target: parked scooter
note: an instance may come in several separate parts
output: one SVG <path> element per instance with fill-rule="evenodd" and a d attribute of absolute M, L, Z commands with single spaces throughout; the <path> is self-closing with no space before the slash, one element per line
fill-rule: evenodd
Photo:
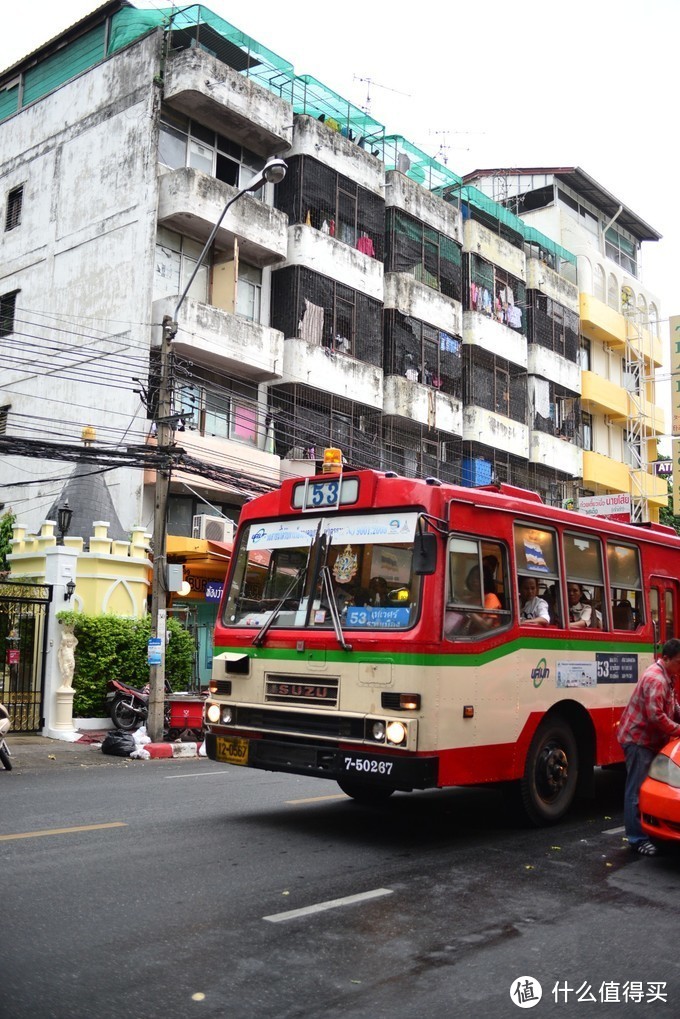
<path fill-rule="evenodd" d="M 149 688 L 147 684 L 141 691 L 117 680 L 108 680 L 106 699 L 108 712 L 116 728 L 125 731 L 133 731 L 146 722 L 148 714 Z M 168 720 L 169 708 L 166 701 L 164 709 L 164 727 L 168 728 Z M 165 694 L 172 693 L 172 688 L 166 678 L 165 683 Z"/>
<path fill-rule="evenodd" d="M 0 760 L 7 771 L 12 770 L 11 754 L 4 737 L 10 728 L 10 720 L 9 713 L 4 705 L 0 703 Z"/>

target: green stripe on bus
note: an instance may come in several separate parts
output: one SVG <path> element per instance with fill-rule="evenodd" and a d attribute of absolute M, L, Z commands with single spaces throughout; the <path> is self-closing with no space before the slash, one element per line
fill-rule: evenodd
<path fill-rule="evenodd" d="M 478 666 L 498 660 L 520 650 L 532 650 L 539 654 L 548 651 L 578 652 L 583 654 L 606 653 L 652 654 L 655 646 L 641 642 L 618 642 L 590 641 L 586 644 L 565 639 L 520 638 L 483 652 L 462 653 L 454 651 L 448 654 L 435 653 L 371 652 L 344 652 L 340 650 L 319 651 L 307 650 L 300 652 L 293 649 L 279 649 L 231 647 L 214 647 L 215 658 L 224 653 L 244 654 L 254 659 L 274 661 L 321 661 L 343 663 L 360 663 L 408 665 L 463 667 Z"/>

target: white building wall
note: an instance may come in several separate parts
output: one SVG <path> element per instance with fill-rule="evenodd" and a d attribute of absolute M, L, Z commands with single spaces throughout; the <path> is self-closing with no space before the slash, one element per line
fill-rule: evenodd
<path fill-rule="evenodd" d="M 6 373 L 4 394 L 10 404 L 8 428 L 13 434 L 77 443 L 83 425 L 94 425 L 99 440 L 115 444 L 125 435 L 129 444 L 139 440 L 147 421 L 131 376 L 147 374 L 156 201 L 156 133 L 152 125 L 158 96 L 152 80 L 159 67 L 159 36 L 153 35 L 80 76 L 0 125 L 0 178 L 5 186 L 25 185 L 21 225 L 4 235 L 0 293 L 18 289 L 15 344 L 30 343 L 22 369 Z M 106 478 L 125 527 L 140 521 L 142 472 L 118 469 Z M 39 480 L 21 492 L 22 518 L 30 528 L 37 528 L 64 483 Z M 62 478 L 68 470 L 63 463 L 11 458 L 0 464 L 0 480 Z"/>

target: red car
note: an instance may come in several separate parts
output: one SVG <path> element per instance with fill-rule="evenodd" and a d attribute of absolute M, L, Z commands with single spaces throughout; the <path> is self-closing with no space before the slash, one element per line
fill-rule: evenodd
<path fill-rule="evenodd" d="M 648 776 L 641 786 L 639 801 L 642 828 L 646 835 L 655 840 L 666 840 L 680 842 L 680 740 L 673 740 L 665 745 L 653 761 Z"/>

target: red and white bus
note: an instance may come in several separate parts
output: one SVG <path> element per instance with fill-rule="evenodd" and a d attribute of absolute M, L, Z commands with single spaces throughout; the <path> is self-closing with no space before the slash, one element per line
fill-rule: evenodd
<path fill-rule="evenodd" d="M 474 489 L 366 470 L 290 480 L 244 506 L 216 628 L 212 679 L 206 707 L 206 750 L 211 759 L 241 766 L 333 779 L 356 800 L 378 801 L 395 791 L 486 783 L 516 783 L 524 811 L 535 824 L 556 822 L 567 810 L 577 793 L 591 790 L 594 767 L 622 761 L 615 729 L 636 680 L 674 629 L 680 591 L 680 537 L 662 525 L 640 527 L 590 518 L 546 505 L 535 494 L 506 485 Z"/>

